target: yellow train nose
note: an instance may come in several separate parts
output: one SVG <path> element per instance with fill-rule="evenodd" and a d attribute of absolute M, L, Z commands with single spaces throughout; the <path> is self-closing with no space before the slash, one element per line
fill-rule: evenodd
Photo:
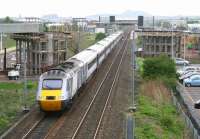
<path fill-rule="evenodd" d="M 62 109 L 62 105 L 60 100 L 52 100 L 54 101 L 50 100 L 42 100 L 44 101 L 39 101 L 40 108 L 45 111 L 60 111 Z"/>
<path fill-rule="evenodd" d="M 59 96 L 61 96 L 61 90 L 42 90 L 41 94 L 41 98 L 43 99 L 39 100 L 39 102 L 40 108 L 45 111 L 60 111 L 62 108 L 62 103 L 60 99 L 59 101 Z"/>

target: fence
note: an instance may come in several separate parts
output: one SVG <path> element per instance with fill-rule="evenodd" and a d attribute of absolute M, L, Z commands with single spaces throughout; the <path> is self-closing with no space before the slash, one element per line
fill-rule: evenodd
<path fill-rule="evenodd" d="M 188 116 L 187 113 L 186 115 L 181 106 L 181 105 L 177 99 L 173 94 L 172 96 L 173 104 L 175 105 L 177 109 L 181 116 L 184 120 L 188 129 L 190 130 L 191 136 L 193 139 L 200 139 L 200 135 L 199 135 L 197 130 L 194 126 L 191 120 Z"/>

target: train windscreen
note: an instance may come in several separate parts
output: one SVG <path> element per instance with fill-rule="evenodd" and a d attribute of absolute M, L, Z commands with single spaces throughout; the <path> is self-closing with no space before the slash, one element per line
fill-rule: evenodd
<path fill-rule="evenodd" d="M 61 89 L 62 87 L 62 82 L 64 82 L 60 79 L 46 79 L 44 80 L 43 81 L 43 89 L 48 89 L 46 90 L 51 89 L 49 90 L 56 89 Z"/>

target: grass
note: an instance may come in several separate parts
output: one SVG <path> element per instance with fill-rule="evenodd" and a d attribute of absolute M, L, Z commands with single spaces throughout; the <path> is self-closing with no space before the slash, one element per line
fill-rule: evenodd
<path fill-rule="evenodd" d="M 6 36 L 8 37 L 4 37 L 3 41 L 3 45 L 7 48 L 11 48 L 16 46 L 16 44 L 15 40 L 11 39 L 10 36 Z"/>
<path fill-rule="evenodd" d="M 10 126 L 17 116 L 21 111 L 24 104 L 24 97 L 23 84 L 21 83 L 0 83 L 0 133 L 1 133 Z M 28 106 L 32 106 L 35 102 L 36 90 L 37 86 L 35 82 L 28 81 L 28 91 L 27 98 L 26 102 Z"/>
<path fill-rule="evenodd" d="M 140 86 L 138 100 L 138 110 L 135 114 L 136 122 L 135 134 L 137 139 L 177 139 L 188 138 L 189 134 L 184 123 L 183 119 L 180 118 L 179 114 L 176 110 L 175 106 L 172 104 L 171 99 L 170 93 L 169 91 L 161 81 L 144 81 Z"/>
<path fill-rule="evenodd" d="M 86 33 L 83 37 L 81 41 L 81 45 L 80 46 L 81 48 L 79 49 L 83 50 L 87 48 L 95 43 L 96 43 L 95 38 L 95 34 L 92 34 Z"/>
<path fill-rule="evenodd" d="M 96 43 L 95 38 L 95 34 L 85 33 L 80 36 L 83 36 L 80 41 L 80 51 L 81 51 L 87 48 L 95 43 Z M 68 55 L 67 53 L 69 59 L 71 57 L 76 54 L 73 53 L 75 52 L 72 52 L 68 47 Z"/>

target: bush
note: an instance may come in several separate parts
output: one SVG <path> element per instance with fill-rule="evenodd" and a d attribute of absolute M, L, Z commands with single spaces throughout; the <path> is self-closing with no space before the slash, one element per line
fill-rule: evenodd
<path fill-rule="evenodd" d="M 176 69 L 174 61 L 167 56 L 163 55 L 162 55 L 158 57 L 148 58 L 146 58 L 143 63 L 143 72 L 142 74 L 143 78 L 148 79 L 161 79 L 166 85 L 170 87 L 174 87 L 176 82 Z"/>
<path fill-rule="evenodd" d="M 142 37 L 140 36 L 138 36 L 136 40 L 136 44 L 138 47 L 139 48 L 143 47 L 142 46 Z"/>
<path fill-rule="evenodd" d="M 97 33 L 95 39 L 95 41 L 99 41 L 105 38 L 106 37 L 105 33 Z"/>
<path fill-rule="evenodd" d="M 159 78 L 162 76 L 163 76 L 171 78 L 175 78 L 176 77 L 176 73 L 175 64 L 173 60 L 172 60 L 168 57 L 164 55 L 162 55 L 158 57 L 148 58 L 144 60 L 143 69 L 143 77 L 146 78 L 154 79 Z"/>
<path fill-rule="evenodd" d="M 137 57 L 136 59 L 136 63 L 138 67 L 138 70 L 140 74 L 141 76 L 143 72 L 143 65 L 144 59 L 140 57 Z"/>

